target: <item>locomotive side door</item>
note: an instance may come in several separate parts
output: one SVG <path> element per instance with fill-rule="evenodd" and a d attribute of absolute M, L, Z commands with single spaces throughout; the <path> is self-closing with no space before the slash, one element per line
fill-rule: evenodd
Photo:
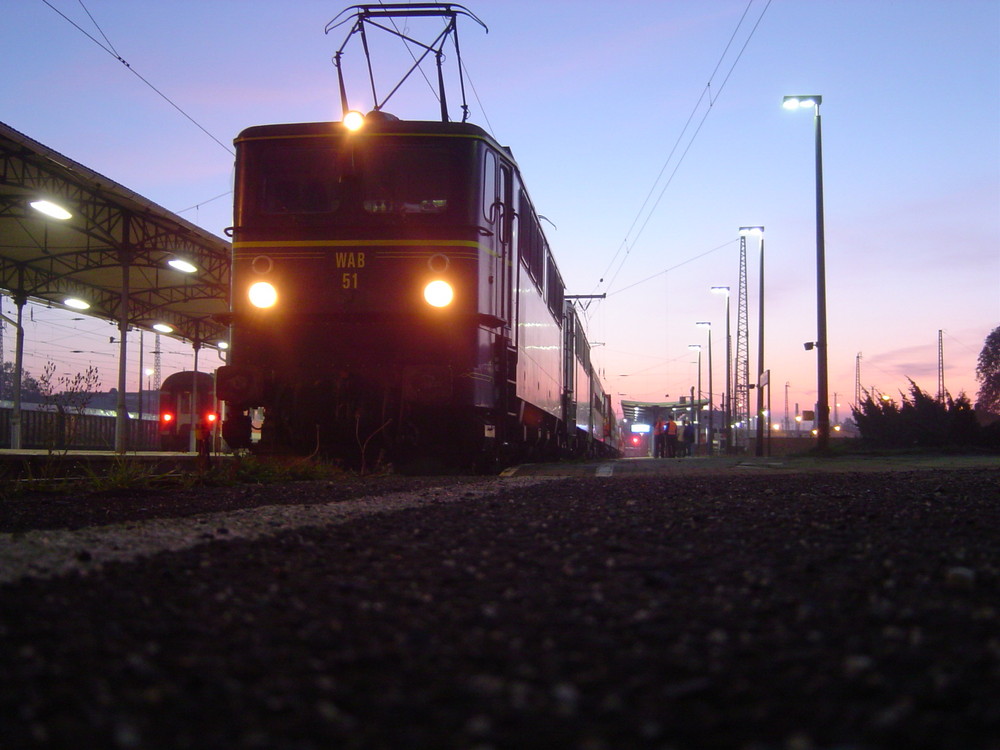
<path fill-rule="evenodd" d="M 500 213 L 497 225 L 498 235 L 497 252 L 498 256 L 495 260 L 495 308 L 497 317 L 504 321 L 503 327 L 505 338 L 510 339 L 512 328 L 511 304 L 513 268 L 517 263 L 512 250 L 514 246 L 512 236 L 515 230 L 513 199 L 513 180 L 511 166 L 501 161 L 498 173 L 498 199 L 500 203 Z"/>

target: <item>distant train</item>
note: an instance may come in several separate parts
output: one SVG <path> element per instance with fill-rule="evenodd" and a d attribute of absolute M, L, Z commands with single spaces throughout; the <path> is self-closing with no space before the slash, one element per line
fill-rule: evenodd
<path fill-rule="evenodd" d="M 191 436 L 193 426 L 205 436 L 213 434 L 219 418 L 219 405 L 216 399 L 214 377 L 208 372 L 181 371 L 168 376 L 162 383 L 159 396 L 159 432 L 161 449 L 171 451 L 186 451 L 194 449 Z"/>

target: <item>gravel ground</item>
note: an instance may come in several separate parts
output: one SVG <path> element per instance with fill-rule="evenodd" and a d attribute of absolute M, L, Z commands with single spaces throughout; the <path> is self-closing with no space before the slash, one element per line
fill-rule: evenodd
<path fill-rule="evenodd" d="M 526 480 L 416 479 L 329 483 L 74 498 L 24 498 L 0 503 L 0 747 L 208 748 L 742 748 L 747 749 L 1000 748 L 1000 470 L 973 469 L 881 473 L 709 475 Z"/>

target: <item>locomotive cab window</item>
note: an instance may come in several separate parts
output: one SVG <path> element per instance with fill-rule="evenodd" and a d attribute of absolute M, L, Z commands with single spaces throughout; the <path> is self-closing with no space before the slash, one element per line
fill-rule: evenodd
<path fill-rule="evenodd" d="M 428 221 L 459 221 L 463 205 L 464 175 L 460 152 L 454 147 L 426 144 L 400 139 L 369 138 L 353 140 L 349 150 L 340 150 L 341 142 L 327 139 L 320 145 L 255 143 L 254 170 L 260 175 L 252 212 L 267 218 L 267 222 L 327 222 L 335 215 L 338 221 L 361 223 L 381 222 L 393 219 L 408 219 Z"/>
<path fill-rule="evenodd" d="M 445 214 L 455 205 L 457 190 L 455 185 L 459 164 L 453 149 L 413 144 L 400 145 L 393 143 L 362 151 L 363 210 L 369 214 L 384 215 Z"/>
<path fill-rule="evenodd" d="M 338 181 L 332 180 L 328 164 L 335 159 L 335 153 L 329 149 L 296 149 L 273 150 L 265 156 L 262 171 L 264 176 L 261 188 L 260 210 L 267 214 L 310 214 L 335 212 L 340 206 L 339 186 Z"/>

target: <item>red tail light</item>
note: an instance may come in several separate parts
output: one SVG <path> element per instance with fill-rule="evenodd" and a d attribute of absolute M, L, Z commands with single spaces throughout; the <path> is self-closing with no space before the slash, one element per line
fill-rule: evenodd
<path fill-rule="evenodd" d="M 172 422 L 174 418 L 173 414 L 168 412 L 164 412 L 161 416 L 161 420 L 165 423 Z"/>
<path fill-rule="evenodd" d="M 208 424 L 214 424 L 217 420 L 217 414 L 213 413 L 206 413 L 205 419 Z"/>

